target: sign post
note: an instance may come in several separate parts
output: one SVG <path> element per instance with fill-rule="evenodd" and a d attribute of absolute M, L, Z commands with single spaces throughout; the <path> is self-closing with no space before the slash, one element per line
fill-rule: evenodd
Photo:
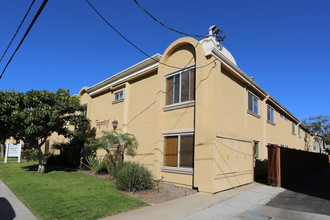
<path fill-rule="evenodd" d="M 13 145 L 15 144 L 11 144 L 8 142 L 6 143 L 6 147 L 5 158 L 4 163 L 7 163 L 7 158 L 10 157 L 17 157 L 18 159 L 18 163 L 20 163 L 21 151 L 22 142 L 19 143 L 21 144 Z"/>

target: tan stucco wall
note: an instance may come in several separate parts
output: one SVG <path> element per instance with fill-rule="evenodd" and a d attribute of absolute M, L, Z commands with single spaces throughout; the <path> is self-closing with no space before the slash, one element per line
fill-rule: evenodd
<path fill-rule="evenodd" d="M 140 162 L 151 170 L 155 179 L 162 178 L 166 181 L 185 186 L 196 187 L 201 191 L 212 193 L 245 184 L 253 181 L 253 140 L 259 141 L 260 145 L 259 157 L 263 160 L 267 158 L 267 143 L 285 144 L 290 147 L 299 148 L 305 144 L 303 130 L 300 138 L 291 134 L 291 122 L 280 118 L 280 112 L 274 105 L 275 113 L 275 125 L 266 122 L 268 97 L 243 81 L 227 68 L 222 68 L 223 64 L 212 55 L 206 57 L 203 46 L 195 39 L 187 37 L 176 40 L 165 51 L 156 70 L 141 73 L 141 77 L 135 77 L 91 96 L 82 90 L 80 94 L 82 104 L 88 103 L 87 117 L 91 120 L 91 126 L 97 128 L 97 136 L 101 135 L 101 130 L 112 130 L 111 122 L 115 119 L 119 121 L 117 130 L 134 134 L 139 142 L 139 146 L 134 157 L 126 157 L 126 159 Z M 194 167 L 193 174 L 176 172 L 162 169 L 163 151 L 163 134 L 169 132 L 180 132 L 188 130 L 194 133 L 195 140 L 194 153 Z M 191 105 L 173 109 L 165 109 L 165 76 L 195 63 L 195 100 Z M 259 98 L 259 117 L 247 112 L 247 104 L 248 90 Z M 122 90 L 124 91 L 124 102 L 113 103 L 114 93 Z M 97 127 L 96 120 L 101 121 L 108 120 L 110 124 Z M 104 156 L 105 151 L 97 153 Z M 298 126 L 295 132 L 298 133 Z"/>

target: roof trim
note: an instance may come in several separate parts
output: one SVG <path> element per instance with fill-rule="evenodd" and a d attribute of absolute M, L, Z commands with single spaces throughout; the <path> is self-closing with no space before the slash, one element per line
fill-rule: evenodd
<path fill-rule="evenodd" d="M 86 92 L 91 95 L 102 91 L 110 87 L 111 86 L 123 81 L 133 76 L 139 75 L 139 74 L 151 69 L 157 67 L 162 56 L 158 53 L 154 55 L 130 67 L 106 79 L 86 89 Z"/>
<path fill-rule="evenodd" d="M 299 122 L 301 121 L 295 117 L 292 113 L 279 103 L 276 99 L 271 96 L 259 85 L 254 81 L 238 67 L 233 63 L 226 57 L 216 48 L 212 48 L 212 54 L 229 68 L 238 76 L 255 89 L 266 97 L 268 97 L 268 100 L 279 108 L 292 118 L 291 119 L 302 127 L 310 133 L 311 132 L 305 124 Z"/>

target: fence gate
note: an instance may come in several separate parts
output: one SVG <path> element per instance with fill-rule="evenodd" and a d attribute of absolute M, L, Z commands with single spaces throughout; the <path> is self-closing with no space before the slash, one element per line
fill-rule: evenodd
<path fill-rule="evenodd" d="M 280 148 L 275 146 L 276 145 L 267 145 L 268 151 L 268 184 L 271 185 L 279 187 L 281 186 L 281 178 L 280 159 Z"/>

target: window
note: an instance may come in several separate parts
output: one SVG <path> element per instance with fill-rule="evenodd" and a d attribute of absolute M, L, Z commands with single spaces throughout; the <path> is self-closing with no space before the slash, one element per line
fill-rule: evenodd
<path fill-rule="evenodd" d="M 82 113 L 83 116 L 87 117 L 87 109 L 88 105 L 86 104 L 85 105 L 84 103 L 85 109 Z"/>
<path fill-rule="evenodd" d="M 295 124 L 296 123 L 292 122 L 292 134 L 296 135 L 294 134 L 296 134 L 295 131 Z"/>
<path fill-rule="evenodd" d="M 302 128 L 298 127 L 298 133 L 299 139 L 301 136 L 301 129 Z"/>
<path fill-rule="evenodd" d="M 304 132 L 305 136 L 305 140 L 307 140 L 307 132 L 306 131 Z"/>
<path fill-rule="evenodd" d="M 270 122 L 274 123 L 274 109 L 272 108 L 268 105 L 267 108 L 267 120 Z"/>
<path fill-rule="evenodd" d="M 194 135 L 192 134 L 178 134 L 180 135 L 176 135 L 164 136 L 164 151 L 163 166 L 169 167 L 184 168 L 193 168 L 193 155 L 194 139 Z"/>
<path fill-rule="evenodd" d="M 166 80 L 166 105 L 170 105 L 178 103 L 186 102 L 195 100 L 194 99 L 195 93 L 195 82 L 194 84 L 195 78 L 195 71 L 194 69 L 190 69 L 167 77 Z"/>
<path fill-rule="evenodd" d="M 259 158 L 259 141 L 254 141 L 253 144 L 253 148 L 254 158 L 257 159 Z"/>
<path fill-rule="evenodd" d="M 115 103 L 123 101 L 123 97 L 124 99 L 123 94 L 123 90 L 120 91 L 115 93 L 114 94 L 114 99 L 112 103 L 114 104 Z"/>
<path fill-rule="evenodd" d="M 258 98 L 252 94 L 253 93 L 248 92 L 248 110 L 256 114 L 258 114 Z"/>
<path fill-rule="evenodd" d="M 281 113 L 280 116 L 282 119 L 284 117 Z"/>

